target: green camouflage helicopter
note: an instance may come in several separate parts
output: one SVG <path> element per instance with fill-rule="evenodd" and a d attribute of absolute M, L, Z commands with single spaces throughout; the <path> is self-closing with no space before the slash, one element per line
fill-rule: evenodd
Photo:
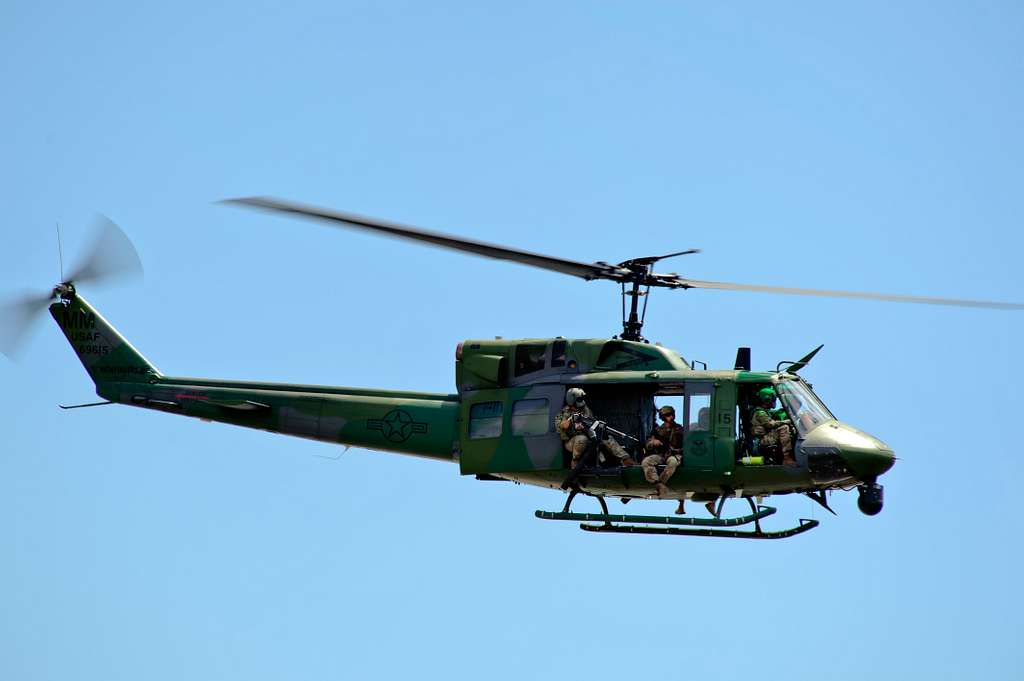
<path fill-rule="evenodd" d="M 836 419 L 799 374 L 822 346 L 794 362 L 782 362 L 772 371 L 751 371 L 749 348 L 739 348 L 732 370 L 699 370 L 673 350 L 646 341 L 641 334 L 650 287 L 751 291 L 1024 310 L 1020 304 L 750 285 L 694 280 L 652 270 L 659 260 L 697 252 L 692 250 L 610 264 L 578 262 L 474 241 L 366 217 L 268 198 L 243 198 L 230 203 L 299 216 L 560 272 L 587 280 L 604 279 L 621 284 L 623 332 L 608 339 L 509 339 L 465 340 L 456 346 L 455 393 L 448 394 L 164 376 L 78 293 L 78 284 L 142 271 L 137 253 L 123 232 L 107 220 L 83 264 L 45 295 L 23 298 L 0 311 L 7 322 L 0 331 L 0 350 L 11 355 L 31 321 L 46 305 L 95 384 L 101 402 L 67 408 L 116 403 L 345 445 L 456 462 L 461 474 L 489 481 L 504 480 L 569 492 L 561 512 L 536 511 L 538 519 L 579 521 L 586 531 L 767 539 L 790 537 L 818 526 L 817 520 L 801 519 L 797 526 L 777 531 L 762 530 L 761 521 L 776 510 L 759 502 L 772 494 L 805 494 L 829 511 L 826 491 L 857 488 L 859 510 L 874 516 L 883 508 L 883 489 L 877 479 L 894 465 L 894 453 L 884 442 Z M 673 406 L 682 427 L 681 464 L 664 484 L 649 482 L 640 463 L 654 429 L 658 407 Z M 708 502 L 709 517 L 610 514 L 605 500 L 611 496 L 622 501 L 657 498 Z M 583 389 L 594 418 L 573 418 L 574 433 L 586 435 L 590 444 L 575 465 L 559 431 L 568 390 Z M 792 435 L 789 452 L 753 434 L 751 417 L 765 394 L 782 405 L 772 416 Z M 602 513 L 573 513 L 569 506 L 579 493 L 597 498 Z M 740 517 L 721 517 L 728 498 L 746 499 L 751 512 Z M 616 440 L 630 458 L 605 456 L 598 442 Z"/>

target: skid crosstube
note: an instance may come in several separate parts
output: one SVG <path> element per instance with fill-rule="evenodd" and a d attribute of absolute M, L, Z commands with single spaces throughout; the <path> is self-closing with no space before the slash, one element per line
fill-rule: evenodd
<path fill-rule="evenodd" d="M 731 527 L 743 525 L 758 521 L 775 513 L 777 509 L 766 506 L 758 506 L 756 513 L 736 518 L 699 518 L 664 516 L 627 515 L 583 513 L 536 511 L 535 516 L 541 519 L 594 522 L 609 523 L 642 523 L 660 525 L 715 527 Z M 650 528 L 660 530 L 669 528 Z M 658 531 L 653 533 L 666 533 Z"/>
<path fill-rule="evenodd" d="M 586 531 L 595 532 L 639 534 L 674 535 L 750 539 L 780 539 L 790 537 L 810 530 L 819 525 L 818 520 L 800 519 L 800 525 L 785 530 L 765 532 L 759 529 L 752 532 L 748 531 L 728 530 L 693 527 L 689 528 L 675 527 L 649 527 L 633 525 L 617 525 L 607 524 L 597 525 L 581 524 L 580 528 Z"/>

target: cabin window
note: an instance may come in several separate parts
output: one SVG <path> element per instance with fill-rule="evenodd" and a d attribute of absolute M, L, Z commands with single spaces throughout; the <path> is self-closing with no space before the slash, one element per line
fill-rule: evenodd
<path fill-rule="evenodd" d="M 545 357 L 547 346 L 544 344 L 521 344 L 516 346 L 515 355 L 514 376 L 519 377 L 531 373 L 542 370 L 545 364 Z"/>
<path fill-rule="evenodd" d="M 708 432 L 712 431 L 711 422 L 711 397 L 712 385 L 687 385 L 686 403 L 687 429 L 691 432 Z"/>
<path fill-rule="evenodd" d="M 511 430 L 513 435 L 526 436 L 542 435 L 547 433 L 551 420 L 549 416 L 549 401 L 545 398 L 539 399 L 525 399 L 514 402 L 512 407 Z"/>
<path fill-rule="evenodd" d="M 564 340 L 558 340 L 553 343 L 552 348 L 552 354 L 551 367 L 560 367 L 565 366 L 566 360 L 566 352 L 567 342 Z"/>
<path fill-rule="evenodd" d="M 475 439 L 498 438 L 502 433 L 502 402 L 494 402 L 483 402 L 472 405 L 470 409 L 469 428 L 469 439 Z"/>

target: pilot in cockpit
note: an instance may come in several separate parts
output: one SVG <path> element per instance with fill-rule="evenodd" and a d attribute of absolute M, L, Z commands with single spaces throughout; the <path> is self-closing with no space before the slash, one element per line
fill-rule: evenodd
<path fill-rule="evenodd" d="M 761 445 L 774 448 L 778 447 L 782 454 L 782 464 L 787 465 L 792 465 L 796 463 L 793 453 L 791 422 L 788 418 L 780 419 L 773 418 L 772 411 L 775 407 L 776 401 L 776 393 L 772 387 L 765 387 L 758 391 L 756 398 L 759 403 L 752 412 L 750 422 L 752 440 L 758 441 Z"/>

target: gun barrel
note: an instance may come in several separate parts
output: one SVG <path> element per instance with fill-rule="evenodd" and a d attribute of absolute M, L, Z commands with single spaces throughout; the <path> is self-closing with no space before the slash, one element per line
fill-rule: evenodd
<path fill-rule="evenodd" d="M 606 426 L 606 430 L 614 435 L 628 439 L 639 444 L 640 440 L 633 436 L 618 430 Z"/>
<path fill-rule="evenodd" d="M 604 423 L 604 429 L 611 434 L 628 439 L 636 443 L 641 443 L 640 439 L 624 432 L 611 427 Z M 573 415 L 573 418 L 584 424 L 591 429 L 598 419 L 587 417 L 578 413 Z"/>

